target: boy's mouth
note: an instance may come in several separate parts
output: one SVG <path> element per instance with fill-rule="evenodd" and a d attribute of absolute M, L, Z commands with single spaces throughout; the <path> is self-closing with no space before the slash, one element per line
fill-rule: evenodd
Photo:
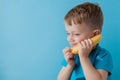
<path fill-rule="evenodd" d="M 71 47 L 77 46 L 77 43 L 70 43 Z"/>

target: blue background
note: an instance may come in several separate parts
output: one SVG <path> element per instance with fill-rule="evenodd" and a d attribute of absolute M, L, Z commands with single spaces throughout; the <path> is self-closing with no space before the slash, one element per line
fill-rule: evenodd
<path fill-rule="evenodd" d="M 62 49 L 67 46 L 69 46 L 69 45 L 66 39 L 66 33 L 64 28 L 64 24 L 63 20 L 65 15 L 70 9 L 78 4 L 89 0 L 0 0 L 0 80 L 56 80 L 58 73 L 61 68 L 61 62 L 63 57 L 62 53 Z M 113 80 L 117 80 L 118 77 L 119 79 L 120 65 L 120 56 L 119 52 L 120 48 L 120 35 L 119 37 L 120 31 L 120 21 L 119 23 L 120 15 L 120 10 L 119 12 L 120 4 L 119 6 L 120 1 L 118 0 L 90 0 L 88 1 L 100 3 L 99 4 L 103 10 L 104 16 L 104 22 L 102 34 L 104 36 L 99 44 L 110 51 L 113 58 L 114 65 L 113 74 L 112 76 Z"/>

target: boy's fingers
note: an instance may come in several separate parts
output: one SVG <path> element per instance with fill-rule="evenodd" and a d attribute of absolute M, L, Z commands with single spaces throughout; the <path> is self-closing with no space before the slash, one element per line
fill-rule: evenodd
<path fill-rule="evenodd" d="M 63 53 L 67 53 L 67 50 L 68 52 L 70 48 L 69 47 L 65 47 L 67 48 L 63 49 Z"/>
<path fill-rule="evenodd" d="M 73 54 L 69 52 L 65 53 L 66 56 L 73 56 Z"/>
<path fill-rule="evenodd" d="M 93 43 L 92 42 L 90 39 L 88 39 L 90 47 L 91 46 L 92 46 Z"/>
<path fill-rule="evenodd" d="M 64 56 L 69 56 L 69 52 L 68 52 L 64 54 L 66 55 Z"/>
<path fill-rule="evenodd" d="M 86 47 L 89 48 L 90 46 L 90 44 L 88 40 L 89 39 L 85 40 Z"/>
<path fill-rule="evenodd" d="M 91 39 L 88 39 L 90 43 L 91 45 L 92 43 Z"/>
<path fill-rule="evenodd" d="M 73 54 L 70 53 L 67 55 L 69 59 L 74 59 L 74 58 Z"/>
<path fill-rule="evenodd" d="M 86 45 L 85 41 L 81 41 L 82 48 L 86 48 Z"/>

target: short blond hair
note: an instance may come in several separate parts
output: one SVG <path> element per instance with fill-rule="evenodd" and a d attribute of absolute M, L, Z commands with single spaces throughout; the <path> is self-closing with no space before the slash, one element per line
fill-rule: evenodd
<path fill-rule="evenodd" d="M 78 5 L 73 8 L 65 15 L 64 19 L 67 24 L 72 25 L 72 20 L 74 23 L 75 24 L 79 24 L 84 23 L 88 25 L 88 27 L 89 25 L 91 29 L 96 29 L 97 28 L 101 30 L 102 29 L 103 21 L 103 14 L 101 9 L 98 4 L 91 3 L 89 2 L 85 2 L 85 3 Z"/>

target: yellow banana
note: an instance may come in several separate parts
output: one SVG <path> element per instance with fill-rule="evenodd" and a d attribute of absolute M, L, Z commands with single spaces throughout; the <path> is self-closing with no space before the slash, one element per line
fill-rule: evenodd
<path fill-rule="evenodd" d="M 102 36 L 101 35 L 101 34 L 97 35 L 95 37 L 91 38 L 91 40 L 93 44 L 94 47 L 100 40 Z M 80 46 L 76 46 L 71 48 L 73 54 L 78 54 L 78 49 L 79 51 Z"/>

